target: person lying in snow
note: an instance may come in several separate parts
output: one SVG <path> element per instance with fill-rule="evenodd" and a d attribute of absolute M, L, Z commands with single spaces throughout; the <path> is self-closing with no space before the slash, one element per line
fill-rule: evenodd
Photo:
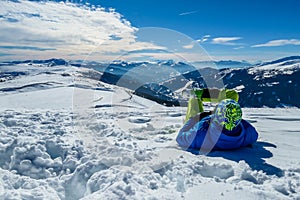
<path fill-rule="evenodd" d="M 203 103 L 204 102 L 218 103 L 222 100 L 227 99 L 232 99 L 238 102 L 239 96 L 237 92 L 235 90 L 231 89 L 227 89 L 223 88 L 224 89 L 212 88 L 193 88 L 192 90 L 192 94 L 193 96 L 189 99 L 188 103 L 188 107 L 186 115 L 185 122 L 187 122 L 189 118 L 190 118 L 197 115 L 198 113 L 202 113 L 203 116 L 204 114 L 205 113 L 208 115 L 213 113 L 211 112 L 204 112 Z"/>
<path fill-rule="evenodd" d="M 190 118 L 180 130 L 176 139 L 177 143 L 182 147 L 187 148 L 209 150 L 229 150 L 247 146 L 255 143 L 258 137 L 258 134 L 255 128 L 247 121 L 242 118 L 242 111 L 240 106 L 237 102 L 232 99 L 225 99 L 220 102 L 217 106 L 213 114 L 202 118 L 201 113 L 195 116 Z"/>

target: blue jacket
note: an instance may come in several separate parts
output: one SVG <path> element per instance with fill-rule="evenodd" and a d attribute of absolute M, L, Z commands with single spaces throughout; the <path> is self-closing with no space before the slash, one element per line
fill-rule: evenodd
<path fill-rule="evenodd" d="M 255 143 L 258 137 L 258 134 L 254 127 L 248 122 L 246 120 L 242 120 L 240 124 L 235 128 L 231 131 L 223 129 L 214 122 L 209 122 L 214 115 L 210 115 L 199 121 L 197 117 L 190 118 L 179 132 L 179 133 L 176 139 L 177 143 L 182 147 L 187 148 L 199 149 L 210 150 L 224 150 L 235 149 L 249 145 Z"/>

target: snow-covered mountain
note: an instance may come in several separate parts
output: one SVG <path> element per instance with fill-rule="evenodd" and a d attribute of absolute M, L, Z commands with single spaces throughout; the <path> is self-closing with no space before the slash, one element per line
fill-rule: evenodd
<path fill-rule="evenodd" d="M 171 106 L 185 105 L 186 99 L 182 100 L 182 98 L 174 93 L 176 91 L 185 86 L 187 82 L 192 80 L 198 82 L 201 87 L 215 87 L 220 88 L 224 87 L 238 90 L 240 94 L 240 104 L 244 107 L 278 107 L 293 106 L 300 107 L 299 79 L 300 67 L 300 56 L 291 56 L 274 61 L 260 64 L 254 66 L 239 68 L 229 68 L 219 69 L 214 67 L 214 63 L 205 62 L 202 63 L 202 68 L 198 68 L 192 65 L 180 62 L 169 61 L 149 63 L 148 62 L 134 63 L 119 62 L 99 67 L 93 68 L 104 72 L 100 80 L 107 83 L 114 84 L 134 90 L 136 94 L 163 104 Z M 237 63 L 233 61 L 221 62 L 229 66 Z M 207 67 L 203 67 L 203 63 L 207 63 Z"/>
<path fill-rule="evenodd" d="M 128 89 L 99 81 L 104 73 L 87 68 L 71 66 L 70 63 L 55 64 L 54 59 L 47 62 L 33 62 L 7 63 L 0 66 L 1 75 L 0 94 L 0 199 L 74 200 L 131 199 L 137 200 L 142 199 L 202 199 L 300 199 L 299 126 L 300 116 L 299 109 L 278 108 L 274 109 L 266 108 L 255 109 L 251 108 L 243 108 L 244 118 L 254 125 L 259 133 L 259 140 L 253 146 L 232 151 L 215 151 L 205 155 L 198 152 L 188 152 L 178 147 L 175 141 L 178 131 L 183 123 L 186 107 L 167 107 L 132 94 Z"/>
<path fill-rule="evenodd" d="M 90 68 L 100 72 L 97 77 L 103 82 L 116 85 L 127 88 L 133 91 L 138 95 L 169 106 L 177 106 L 186 104 L 186 99 L 181 96 L 175 91 L 179 91 L 190 81 L 195 81 L 202 87 L 211 87 L 236 89 L 240 95 L 240 104 L 244 107 L 282 107 L 291 106 L 300 107 L 300 84 L 299 80 L 300 66 L 300 56 L 292 56 L 269 62 L 263 63 L 253 66 L 241 68 L 229 68 L 219 69 L 215 67 L 215 63 L 203 62 L 207 64 L 207 67 L 198 68 L 195 66 L 181 62 L 175 62 L 171 60 L 166 61 L 144 62 L 133 62 L 115 61 L 111 63 L 105 63 L 73 61 L 68 62 L 61 59 L 53 59 L 41 61 L 37 60 L 33 61 L 18 61 L 12 62 L 9 64 L 48 65 L 46 66 L 67 65 L 84 68 Z M 247 62 L 223 61 L 219 62 L 230 66 Z M 8 76 L 19 75 L 17 71 L 12 74 L 1 73 L 1 80 Z M 3 63 L 0 65 L 6 65 L 10 63 Z"/>
<path fill-rule="evenodd" d="M 246 69 L 228 71 L 221 72 L 225 85 L 230 88 L 242 88 L 240 92 L 241 99 L 240 103 L 244 106 L 251 107 L 260 107 L 264 106 L 271 107 L 276 107 L 293 106 L 300 107 L 300 78 L 299 80 L 300 72 L 300 56 L 293 56 L 266 63 Z"/>
<path fill-rule="evenodd" d="M 193 62 L 192 65 L 199 67 L 207 67 L 213 65 L 218 69 L 231 68 L 243 68 L 248 67 L 253 65 L 246 61 L 242 61 L 226 60 L 222 60 L 220 61 L 205 61 Z"/>

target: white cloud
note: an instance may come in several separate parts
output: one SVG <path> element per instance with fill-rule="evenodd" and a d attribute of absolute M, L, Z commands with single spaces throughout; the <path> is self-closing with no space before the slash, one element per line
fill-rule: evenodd
<path fill-rule="evenodd" d="M 240 46 L 233 48 L 233 49 L 237 50 L 245 48 L 244 46 Z"/>
<path fill-rule="evenodd" d="M 210 35 L 206 35 L 204 36 L 200 39 L 198 39 L 193 41 L 189 44 L 182 46 L 184 49 L 193 49 L 194 48 L 196 44 L 201 43 L 203 43 L 207 41 L 210 37 Z"/>
<path fill-rule="evenodd" d="M 232 41 L 234 41 L 242 39 L 241 37 L 219 37 L 217 38 L 213 38 L 212 41 L 213 44 L 228 45 L 240 45 L 240 43 L 236 43 Z"/>
<path fill-rule="evenodd" d="M 296 39 L 283 39 L 279 40 L 273 40 L 263 44 L 259 44 L 251 46 L 252 47 L 273 47 L 277 46 L 292 45 L 300 45 L 300 40 Z"/>
<path fill-rule="evenodd" d="M 0 46 L 6 46 L 5 50 L 7 54 L 15 54 L 17 58 L 27 58 L 32 57 L 37 58 L 60 57 L 73 59 L 83 58 L 93 51 L 97 51 L 100 57 L 110 53 L 115 54 L 119 52 L 146 49 L 164 48 L 147 42 L 138 42 L 135 35 L 137 29 L 131 26 L 130 22 L 123 19 L 121 15 L 113 10 L 106 10 L 103 8 L 91 8 L 81 5 L 81 6 L 69 3 L 45 2 L 37 2 L 20 0 L 18 1 L 0 1 Z M 8 49 L 9 46 L 15 47 L 18 46 L 27 47 L 25 46 L 36 47 L 29 49 Z M 43 51 L 33 50 L 36 49 L 53 49 L 48 51 Z"/>
<path fill-rule="evenodd" d="M 198 43 L 195 42 L 193 42 L 187 45 L 184 45 L 183 48 L 186 49 L 190 49 L 194 48 L 194 46 Z"/>
<path fill-rule="evenodd" d="M 193 14 L 199 12 L 197 11 L 188 11 L 190 12 L 185 12 L 178 14 L 181 16 L 183 16 Z"/>

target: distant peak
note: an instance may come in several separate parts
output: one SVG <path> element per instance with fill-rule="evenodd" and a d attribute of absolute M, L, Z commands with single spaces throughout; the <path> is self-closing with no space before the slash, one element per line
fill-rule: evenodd
<path fill-rule="evenodd" d="M 18 61 L 4 62 L 7 64 L 45 64 L 49 66 L 64 65 L 68 65 L 68 61 L 67 61 L 63 59 L 51 58 L 52 59 L 40 60 L 30 60 Z"/>
<path fill-rule="evenodd" d="M 287 57 L 286 57 L 272 61 L 268 62 L 265 62 L 258 65 L 260 66 L 274 64 L 280 63 L 282 62 L 296 60 L 300 60 L 300 56 L 289 56 Z"/>

